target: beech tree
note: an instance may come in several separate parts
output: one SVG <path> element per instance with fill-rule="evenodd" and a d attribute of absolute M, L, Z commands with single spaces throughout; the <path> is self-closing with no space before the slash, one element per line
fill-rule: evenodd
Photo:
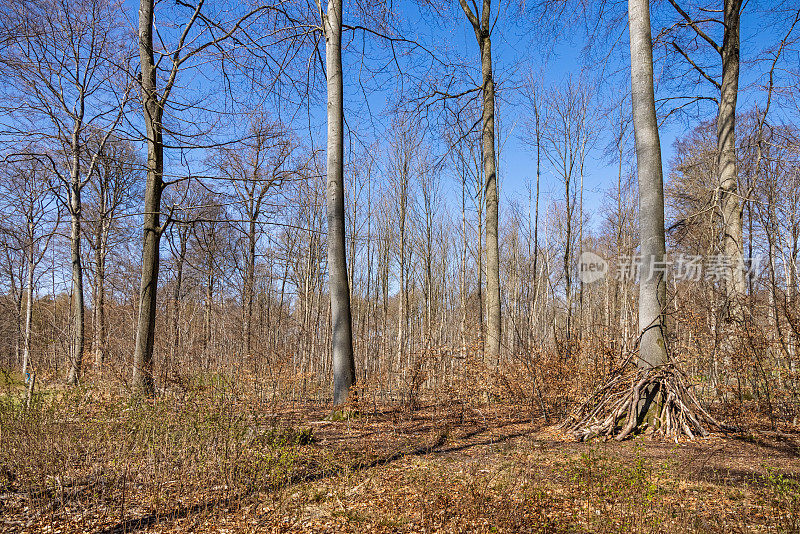
<path fill-rule="evenodd" d="M 639 277 L 639 347 L 636 373 L 632 387 L 627 377 L 619 374 L 611 379 L 581 407 L 576 416 L 566 422 L 576 437 L 586 440 L 598 435 L 614 436 L 618 441 L 646 428 L 669 436 L 707 434 L 704 423 L 719 428 L 726 428 L 708 414 L 687 388 L 683 373 L 668 361 L 665 332 L 666 284 L 663 171 L 655 103 L 649 0 L 628 0 L 631 70 L 631 91 L 639 193 L 640 247 Z"/>
<path fill-rule="evenodd" d="M 321 0 L 317 0 L 325 40 L 327 89 L 327 185 L 328 281 L 330 294 L 331 334 L 331 343 L 333 374 L 333 404 L 338 405 L 347 401 L 355 381 L 350 294 L 346 256 L 345 228 L 344 187 L 344 126 L 342 52 L 341 48 L 343 0 L 328 0 L 327 10 L 323 10 Z"/>
<path fill-rule="evenodd" d="M 13 246 L 21 251 L 25 260 L 24 265 L 25 273 L 24 292 L 25 312 L 22 339 L 22 373 L 24 377 L 30 368 L 35 366 L 32 361 L 32 324 L 34 300 L 36 295 L 36 287 L 40 274 L 36 272 L 48 249 L 60 223 L 60 215 L 47 167 L 35 159 L 28 159 L 9 166 L 0 186 L 5 201 L 1 207 L 11 225 L 1 230 L 10 238 Z"/>
<path fill-rule="evenodd" d="M 157 288 L 160 260 L 160 240 L 169 220 L 162 220 L 161 200 L 164 189 L 170 184 L 164 178 L 164 114 L 176 102 L 173 93 L 179 77 L 190 67 L 197 68 L 200 54 L 217 49 L 243 31 L 243 26 L 268 7 L 258 6 L 230 20 L 218 20 L 204 10 L 205 0 L 199 0 L 195 6 L 179 1 L 177 9 L 179 31 L 170 50 L 160 39 L 164 36 L 155 37 L 155 0 L 141 0 L 139 5 L 138 48 L 140 63 L 140 85 L 147 150 L 146 171 L 147 175 L 144 196 L 142 264 L 136 337 L 134 349 L 132 385 L 134 389 L 151 396 L 155 390 L 153 379 L 153 352 L 155 332 Z"/>
<path fill-rule="evenodd" d="M 75 114 L 58 100 L 73 85 L 71 69 L 54 70 L 51 78 L 26 53 L 50 39 L 34 9 L 40 4 L 31 0 L 0 8 L 3 51 L 0 102 L 9 116 L 0 127 L 0 179 L 13 176 L 1 201 L 11 217 L 1 222 L 0 359 L 16 369 L 26 361 L 47 376 L 81 372 L 79 354 L 91 355 L 112 382 L 121 363 L 132 374 L 134 393 L 154 394 L 156 383 L 168 392 L 193 380 L 192 373 L 252 381 L 260 400 L 330 402 L 340 411 L 350 404 L 356 382 L 368 403 L 477 402 L 519 399 L 546 416 L 562 412 L 595 391 L 569 422 L 577 438 L 628 436 L 649 431 L 671 436 L 701 434 L 716 424 L 703 409 L 720 398 L 763 399 L 775 415 L 793 394 L 798 343 L 800 210 L 797 195 L 798 134 L 789 85 L 776 89 L 771 115 L 754 89 L 755 111 L 738 116 L 735 169 L 739 185 L 720 194 L 722 122 L 710 117 L 676 144 L 669 176 L 663 176 L 657 105 L 681 97 L 670 85 L 666 67 L 654 95 L 656 47 L 675 38 L 676 68 L 710 75 L 704 101 L 722 89 L 715 50 L 701 32 L 723 48 L 722 12 L 706 12 L 693 0 L 675 26 L 654 35 L 646 0 L 630 0 L 629 12 L 614 11 L 630 23 L 631 92 L 599 84 L 590 92 L 573 78 L 550 92 L 539 82 L 531 94 L 530 154 L 519 148 L 518 80 L 512 72 L 507 86 L 494 83 L 503 65 L 515 66 L 511 47 L 494 48 L 507 24 L 505 5 L 489 0 L 412 4 L 409 21 L 435 16 L 447 32 L 472 30 L 464 53 L 461 41 L 430 51 L 421 42 L 442 37 L 441 27 L 396 31 L 389 4 L 379 6 L 377 23 L 369 6 L 332 0 L 254 6 L 247 2 L 142 0 L 138 49 L 142 75 L 108 66 L 107 87 L 87 95 L 83 126 L 74 144 Z M 731 321 L 723 277 L 688 279 L 677 275 L 680 254 L 699 257 L 703 273 L 724 248 L 722 235 L 769 262 L 752 275 L 741 321 Z M 607 260 L 605 278 L 589 282 L 575 274 L 578 253 L 591 250 Z M 500 146 L 509 146 L 508 220 L 498 229 Z M 75 341 L 80 284 L 93 288 L 84 350 Z M 71 223 L 53 231 L 54 210 L 29 230 L 40 204 L 28 205 L 29 198 L 61 199 L 60 214 Z M 777 57 L 794 57 L 796 41 L 787 37 L 772 66 L 782 85 L 790 78 Z M 326 162 L 322 158 L 322 94 L 310 89 L 323 71 L 326 83 Z M 139 92 L 143 107 L 131 113 L 121 105 L 129 83 Z M 387 72 L 397 81 L 360 102 L 356 90 L 386 81 Z M 738 239 L 724 227 L 736 218 L 735 201 L 743 208 L 743 233 Z M 503 101 L 511 110 L 514 133 L 500 138 Z M 365 48 L 349 62 L 348 41 Z M 617 60 L 609 49 L 609 66 L 628 75 Z M 600 159 L 606 155 L 620 165 L 609 172 Z M 670 2 L 664 2 L 670 24 L 676 19 Z M 77 222 L 82 241 L 69 237 Z M 387 94 L 384 113 L 373 112 Z M 623 275 L 620 261 L 635 262 Z M 690 391 L 702 391 L 702 407 Z"/>
<path fill-rule="evenodd" d="M 666 300 L 665 270 L 658 267 L 664 265 L 666 253 L 664 222 L 663 174 L 660 143 L 655 105 L 651 36 L 648 0 L 629 0 L 629 16 L 631 63 L 631 87 L 637 170 L 639 185 L 640 254 L 641 260 L 639 290 L 639 367 L 656 367 L 667 363 L 664 311 Z"/>
<path fill-rule="evenodd" d="M 486 349 L 490 358 L 496 361 L 499 356 L 501 347 L 501 307 L 500 294 L 499 225 L 498 194 L 496 170 L 495 125 L 495 86 L 493 74 L 491 37 L 494 24 L 491 14 L 491 0 L 483 0 L 480 9 L 474 2 L 471 8 L 466 0 L 458 0 L 473 29 L 480 52 L 482 83 L 482 156 L 485 187 L 486 221 L 486 299 L 487 321 Z"/>
<path fill-rule="evenodd" d="M 565 289 L 566 313 L 564 338 L 565 354 L 571 354 L 575 327 L 573 307 L 576 301 L 582 306 L 582 283 L 576 300 L 573 276 L 573 266 L 576 249 L 579 255 L 583 250 L 583 183 L 587 152 L 596 137 L 590 90 L 583 81 L 570 78 L 563 87 L 554 88 L 547 95 L 547 106 L 544 110 L 545 124 L 542 128 L 542 151 L 553 171 L 564 186 L 563 247 L 563 273 Z M 579 333 L 581 324 L 577 320 Z"/>
<path fill-rule="evenodd" d="M 69 4 L 55 0 L 35 1 L 24 0 L 6 5 L 0 12 L 0 24 L 4 37 L 0 54 L 0 73 L 11 80 L 2 105 L 12 118 L 4 133 L 14 138 L 33 139 L 42 150 L 32 156 L 48 163 L 67 194 L 61 199 L 70 217 L 71 274 L 72 281 L 71 302 L 72 339 L 70 344 L 68 384 L 77 385 L 80 376 L 85 342 L 84 278 L 81 249 L 82 192 L 94 174 L 100 153 L 121 122 L 128 101 L 129 85 L 123 70 L 128 59 L 127 51 L 121 45 L 122 25 L 115 16 L 118 4 L 105 0 L 83 0 Z"/>
<path fill-rule="evenodd" d="M 269 210 L 275 210 L 274 203 L 268 203 L 269 194 L 296 176 L 298 170 L 293 168 L 291 158 L 295 151 L 295 146 L 284 126 L 278 122 L 271 122 L 264 115 L 252 119 L 248 138 L 239 143 L 219 149 L 214 162 L 222 177 L 231 184 L 238 207 L 237 211 L 242 215 L 242 231 L 246 241 L 244 249 L 244 285 L 242 289 L 244 354 L 251 355 L 252 332 L 257 244 L 261 228 L 260 223 Z"/>
<path fill-rule="evenodd" d="M 744 6 L 743 0 L 722 0 L 720 9 L 699 8 L 701 16 L 692 15 L 675 0 L 668 0 L 681 20 L 658 38 L 669 44 L 671 51 L 701 78 L 700 82 L 710 83 L 714 90 L 714 96 L 690 95 L 693 100 L 708 98 L 717 102 L 716 131 L 716 153 L 715 172 L 718 207 L 722 220 L 721 249 L 731 262 L 725 285 L 729 318 L 737 322 L 742 320 L 742 304 L 746 289 L 744 274 L 743 247 L 743 196 L 740 192 L 736 156 L 736 109 L 739 90 L 741 13 Z M 701 60 L 704 46 L 717 56 L 722 74 L 717 77 Z M 722 41 L 713 37 L 717 27 L 722 28 Z M 709 13 L 720 13 L 721 17 L 715 18 Z M 689 33 L 685 38 L 680 32 Z"/>
<path fill-rule="evenodd" d="M 94 354 L 96 368 L 101 369 L 108 353 L 106 308 L 107 272 L 110 252 L 114 245 L 114 239 L 126 239 L 130 228 L 126 220 L 119 217 L 132 207 L 134 198 L 140 194 L 139 182 L 141 163 L 131 143 L 113 137 L 99 152 L 95 172 L 88 185 L 87 213 L 85 229 L 86 239 L 93 254 L 93 261 L 89 266 L 93 277 L 92 292 L 92 314 L 93 338 L 92 347 Z"/>

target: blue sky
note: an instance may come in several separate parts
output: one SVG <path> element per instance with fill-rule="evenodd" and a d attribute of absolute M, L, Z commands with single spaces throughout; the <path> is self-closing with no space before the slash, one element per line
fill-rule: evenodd
<path fill-rule="evenodd" d="M 493 32 L 493 53 L 495 77 L 500 90 L 497 104 L 500 150 L 499 171 L 501 198 L 504 204 L 515 198 L 527 198 L 526 181 L 535 177 L 535 154 L 525 140 L 532 135 L 525 123 L 531 114 L 522 97 L 522 84 L 530 72 L 541 77 L 545 88 L 582 73 L 590 79 L 602 72 L 606 83 L 598 89 L 597 104 L 603 105 L 622 96 L 629 90 L 627 33 L 624 25 L 616 28 L 617 44 L 607 61 L 589 63 L 582 54 L 587 39 L 584 24 L 552 26 L 563 30 L 557 34 L 545 28 L 553 19 L 538 20 L 531 10 L 519 10 L 513 4 L 501 3 L 500 20 Z M 390 119 L 390 109 L 398 100 L 398 72 L 391 67 L 372 78 L 364 75 L 365 70 L 374 69 L 386 62 L 386 50 L 375 38 L 363 40 L 360 32 L 344 35 L 353 37 L 344 53 L 346 120 L 353 136 L 368 146 L 382 137 Z M 478 48 L 472 29 L 455 1 L 446 6 L 450 10 L 441 17 L 420 10 L 415 2 L 403 1 L 394 4 L 395 22 L 404 37 L 418 41 L 435 54 L 464 64 L 464 70 L 477 81 L 479 74 Z M 746 110 L 763 100 L 763 92 L 753 85 L 764 65 L 748 62 L 759 51 L 780 38 L 780 23 L 770 25 L 771 31 L 764 31 L 767 20 L 753 15 L 765 2 L 751 2 L 743 18 L 742 41 L 743 64 L 739 110 Z M 585 206 L 590 218 L 601 204 L 608 189 L 617 182 L 617 163 L 605 151 L 611 139 L 611 123 L 599 123 L 599 135 L 593 151 L 588 154 L 585 181 Z M 324 84 L 317 80 L 314 93 L 300 109 L 278 103 L 271 113 L 290 118 L 300 137 L 316 148 L 325 148 L 325 117 Z M 666 174 L 673 153 L 672 146 L 675 139 L 692 127 L 692 122 L 684 119 L 666 122 L 661 129 L 663 159 Z M 541 184 L 543 214 L 549 203 L 562 197 L 561 184 L 544 163 Z M 172 163 L 194 167 L 193 172 L 202 172 L 203 150 L 175 159 L 176 151 L 172 151 Z M 424 52 L 400 59 L 404 76 L 414 71 L 409 65 L 423 65 L 428 61 Z M 662 22 L 672 15 L 667 4 L 654 13 L 654 35 Z M 182 74 L 188 87 L 204 85 L 201 76 L 188 72 Z M 709 119 L 715 115 L 715 105 L 708 103 L 699 108 L 702 118 Z M 127 0 L 128 16 L 133 24 L 136 20 L 138 2 Z M 624 21 L 624 1 L 611 4 L 619 20 Z M 456 199 L 457 184 L 446 180 L 443 190 Z M 348 10 L 346 2 L 345 24 L 359 24 Z M 230 123 L 231 137 L 242 126 Z M 707 93 L 710 89 L 701 82 L 697 88 Z"/>
<path fill-rule="evenodd" d="M 526 182 L 535 176 L 535 155 L 524 139 L 531 134 L 524 125 L 529 112 L 520 96 L 520 85 L 529 72 L 540 73 L 546 86 L 562 82 L 569 75 L 576 75 L 585 69 L 591 75 L 604 68 L 604 72 L 614 73 L 613 80 L 600 88 L 599 103 L 607 102 L 628 91 L 628 47 L 625 27 L 619 28 L 619 45 L 606 63 L 587 64 L 581 54 L 587 36 L 580 25 L 558 34 L 542 30 L 542 25 L 533 17 L 507 11 L 493 33 L 494 70 L 500 93 L 497 110 L 501 145 L 499 167 L 501 195 L 501 225 L 508 212 L 509 202 L 517 199 L 524 205 L 527 199 Z M 366 94 L 361 91 L 357 77 L 362 61 L 360 41 L 356 40 L 346 49 L 344 58 L 346 102 L 345 112 L 354 137 L 363 137 L 367 145 L 382 136 L 390 118 L 389 110 L 398 99 L 396 71 L 390 69 L 376 78 Z M 413 2 L 403 1 L 395 6 L 405 37 L 419 40 L 430 50 L 464 63 L 466 72 L 476 80 L 479 74 L 478 50 L 472 30 L 455 2 L 447 17 L 435 17 L 420 13 Z M 743 18 L 741 87 L 738 110 L 742 112 L 764 103 L 763 78 L 766 63 L 755 61 L 759 52 L 780 40 L 788 26 L 788 17 L 754 15 L 770 2 L 751 0 Z M 585 185 L 585 208 L 596 228 L 600 220 L 597 211 L 616 181 L 617 165 L 604 151 L 609 140 L 610 124 L 600 124 L 601 133 L 594 151 L 588 155 Z M 290 117 L 300 139 L 315 148 L 325 148 L 325 86 L 317 79 L 314 92 L 301 108 L 277 104 L 270 112 L 277 116 Z M 190 70 L 181 74 L 179 98 L 191 100 L 193 91 L 204 93 L 216 103 L 213 87 L 219 78 L 214 71 L 204 67 L 199 72 Z M 167 154 L 167 174 L 180 176 L 189 171 L 196 174 L 204 172 L 205 149 L 184 150 L 168 149 Z M 674 120 L 663 125 L 661 132 L 664 165 L 667 172 L 673 152 L 673 142 L 693 127 L 694 121 Z M 545 164 L 542 175 L 541 213 L 546 214 L 549 203 L 562 199 L 561 183 Z M 241 117 L 229 115 L 223 119 L 219 137 L 235 138 L 246 123 Z M 776 102 L 770 120 L 794 120 L 799 110 L 786 103 Z M 447 175 L 442 188 L 451 206 L 458 205 L 458 184 Z M 137 20 L 138 1 L 124 0 L 123 15 L 134 31 Z M 799 61 L 796 48 L 785 55 L 781 66 L 797 69 Z M 707 104 L 701 108 L 703 118 L 710 119 L 715 115 L 715 106 Z M 140 104 L 134 103 L 132 115 L 133 124 L 140 124 Z M 366 62 L 376 65 L 381 52 L 374 52 Z M 373 40 L 367 40 L 366 50 L 379 49 Z M 424 64 L 418 56 L 408 60 Z M 794 3 L 787 0 L 786 5 L 796 10 Z M 345 16 L 345 24 L 355 22 Z"/>

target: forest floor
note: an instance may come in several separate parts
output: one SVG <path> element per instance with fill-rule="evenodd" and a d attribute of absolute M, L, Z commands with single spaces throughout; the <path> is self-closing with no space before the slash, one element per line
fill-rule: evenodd
<path fill-rule="evenodd" d="M 504 405 L 472 407 L 457 403 L 426 406 L 413 411 L 374 406 L 347 420 L 332 421 L 322 406 L 283 407 L 227 393 L 202 392 L 137 401 L 85 386 L 76 390 L 56 389 L 44 393 L 26 410 L 17 392 L 0 390 L 0 531 L 7 532 L 563 532 L 800 532 L 800 435 L 758 431 L 678 443 L 641 437 L 621 442 L 577 443 L 550 422 L 531 418 L 527 408 Z"/>

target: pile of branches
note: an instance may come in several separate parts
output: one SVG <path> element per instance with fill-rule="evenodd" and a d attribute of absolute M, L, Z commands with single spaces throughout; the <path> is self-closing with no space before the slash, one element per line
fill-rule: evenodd
<path fill-rule="evenodd" d="M 621 440 L 634 434 L 643 433 L 658 435 L 677 440 L 681 436 L 693 439 L 697 436 L 708 436 L 706 426 L 721 431 L 735 430 L 717 421 L 703 408 L 687 387 L 685 375 L 672 363 L 650 368 L 622 369 L 618 371 L 567 419 L 562 426 L 580 441 L 587 441 L 595 437 L 610 438 Z"/>

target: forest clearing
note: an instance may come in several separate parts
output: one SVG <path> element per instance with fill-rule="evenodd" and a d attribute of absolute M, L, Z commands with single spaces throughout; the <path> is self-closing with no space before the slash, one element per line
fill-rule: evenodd
<path fill-rule="evenodd" d="M 797 0 L 47 0 L 0 1 L 0 533 L 236 532 L 800 532 L 800 5 Z"/>
<path fill-rule="evenodd" d="M 641 438 L 625 441 L 579 443 L 528 407 L 497 403 L 489 405 L 459 401 L 407 410 L 367 404 L 348 420 L 332 421 L 325 406 L 301 404 L 286 406 L 262 401 L 217 377 L 191 391 L 161 397 L 138 405 L 93 387 L 62 391 L 54 407 L 33 406 L 27 420 L 17 419 L 7 405 L 0 416 L 4 432 L 0 463 L 3 485 L 0 529 L 16 532 L 727 532 L 761 531 L 792 532 L 800 528 L 800 447 L 797 436 L 757 427 L 745 433 L 676 442 Z"/>

